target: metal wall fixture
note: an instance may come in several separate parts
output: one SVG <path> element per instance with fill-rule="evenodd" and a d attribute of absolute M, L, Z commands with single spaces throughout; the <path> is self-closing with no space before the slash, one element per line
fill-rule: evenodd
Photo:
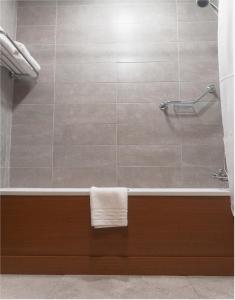
<path fill-rule="evenodd" d="M 196 0 L 197 5 L 200 7 L 202 7 L 202 8 L 207 6 L 210 5 L 212 9 L 213 9 L 216 14 L 218 14 L 218 8 L 216 4 L 211 0 Z"/>
<path fill-rule="evenodd" d="M 161 110 L 166 111 L 170 105 L 175 105 L 183 107 L 186 107 L 193 106 L 199 102 L 208 94 L 216 93 L 216 89 L 214 84 L 210 84 L 206 87 L 206 91 L 201 95 L 197 98 L 193 100 L 187 101 L 186 99 L 185 101 L 179 100 L 174 100 L 170 101 L 162 102 L 159 107 Z"/>
<path fill-rule="evenodd" d="M 212 174 L 212 175 L 214 178 L 224 182 L 228 182 L 228 175 L 227 168 L 226 159 L 224 159 L 224 164 L 223 168 L 219 169 L 219 171 Z"/>
<path fill-rule="evenodd" d="M 14 62 L 14 61 L 9 59 L 9 57 L 4 54 L 5 53 L 1 51 L 0 60 L 4 64 L 0 66 L 7 68 L 11 77 L 14 78 L 28 77 L 31 75 L 23 73 L 22 72 L 19 68 Z M 39 73 L 32 64 L 29 60 L 17 45 L 12 39 L 5 31 L 0 29 L 0 34 L 3 34 L 10 42 L 22 56 L 27 62 L 35 73 L 37 78 L 39 75 Z M 2 44 L 1 47 L 4 47 Z"/>

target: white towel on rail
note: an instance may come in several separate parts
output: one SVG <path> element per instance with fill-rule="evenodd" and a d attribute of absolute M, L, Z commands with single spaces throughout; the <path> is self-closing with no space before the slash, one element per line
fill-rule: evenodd
<path fill-rule="evenodd" d="M 33 69 L 30 65 L 20 53 L 8 39 L 4 34 L 0 33 L 0 44 L 1 48 L 0 49 L 1 51 L 0 64 L 9 69 L 17 74 L 23 73 L 28 75 L 32 77 L 36 77 L 37 75 Z M 26 49 L 27 55 L 22 51 L 21 49 L 22 45 L 21 43 L 19 49 L 20 47 L 20 49 L 26 57 L 28 55 L 33 59 L 31 60 L 29 59 L 32 63 L 35 68 L 36 69 L 37 69 L 39 65 L 37 64 L 34 65 L 34 60 L 23 44 L 25 52 Z M 16 42 L 17 44 L 18 46 L 18 42 Z"/>
<path fill-rule="evenodd" d="M 9 52 L 9 48 L 4 44 L 2 42 L 1 35 L 0 37 L 0 50 L 1 54 L 0 59 L 0 65 L 4 66 L 9 69 L 15 73 L 25 73 L 25 71 L 17 61 L 12 54 L 12 52 Z"/>
<path fill-rule="evenodd" d="M 15 41 L 16 44 L 22 52 L 34 67 L 38 72 L 42 69 L 41 68 L 37 61 L 34 59 L 28 50 L 25 45 L 17 41 Z"/>
<path fill-rule="evenodd" d="M 5 49 L 8 52 L 12 54 L 12 55 L 17 54 L 17 50 L 12 43 L 11 44 L 7 37 L 3 34 L 1 32 L 0 37 L 0 41 L 1 47 Z"/>
<path fill-rule="evenodd" d="M 123 227 L 128 225 L 128 193 L 127 188 L 118 187 L 110 188 L 102 188 L 92 187 L 90 191 L 90 197 L 91 219 L 91 225 L 96 228 L 119 227 Z"/>

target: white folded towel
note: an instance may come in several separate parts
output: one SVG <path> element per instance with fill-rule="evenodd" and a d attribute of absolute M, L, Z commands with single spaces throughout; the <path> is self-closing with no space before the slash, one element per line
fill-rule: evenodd
<path fill-rule="evenodd" d="M 91 225 L 96 228 L 119 227 L 123 227 L 128 225 L 128 221 L 127 217 L 128 211 L 128 192 L 127 188 L 118 187 L 112 188 L 102 188 L 92 187 L 90 191 L 90 197 L 91 219 Z"/>
<path fill-rule="evenodd" d="M 17 54 L 18 51 L 17 50 L 11 42 L 10 44 L 10 42 L 6 36 L 4 34 L 0 33 L 0 41 L 1 47 L 3 47 L 7 52 L 8 50 L 9 54 L 13 54 L 11 55 Z"/>
<path fill-rule="evenodd" d="M 16 45 L 18 46 L 21 51 L 26 57 L 37 71 L 39 72 L 41 69 L 40 65 L 38 63 L 32 56 L 28 50 L 25 45 L 17 41 L 15 41 Z"/>
<path fill-rule="evenodd" d="M 1 51 L 0 64 L 6 67 L 10 67 L 12 71 L 13 71 L 18 74 L 20 73 L 27 74 L 32 77 L 37 77 L 37 75 L 31 66 L 16 48 L 3 33 L 0 33 L 0 44 L 1 48 L 0 49 Z M 27 58 L 37 71 L 41 70 L 40 69 L 40 66 L 30 54 L 29 52 L 24 45 L 18 42 L 15 42 L 16 44 L 22 52 Z M 0 26 L 0 28 L 2 31 L 3 29 Z"/>
<path fill-rule="evenodd" d="M 4 37 L 2 38 L 1 34 L 0 37 L 0 53 L 1 51 L 0 60 L 0 65 L 7 67 L 9 69 L 15 73 L 24 73 L 26 72 L 14 57 L 15 53 L 15 48 L 12 47 L 12 50 L 8 40 Z"/>

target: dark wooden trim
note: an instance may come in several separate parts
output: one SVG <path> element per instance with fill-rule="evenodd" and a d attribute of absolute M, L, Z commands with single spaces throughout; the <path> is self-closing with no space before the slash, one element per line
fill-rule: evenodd
<path fill-rule="evenodd" d="M 1 223 L 1 235 L 2 273 L 43 274 L 123 274 L 176 275 L 233 275 L 233 218 L 228 197 L 196 196 L 129 196 L 128 228 L 111 228 L 94 230 L 90 224 L 89 196 L 2 196 L 1 203 L 2 214 Z"/>
<path fill-rule="evenodd" d="M 233 257 L 111 257 L 66 256 L 3 256 L 2 261 L 2 273 L 13 274 L 19 273 L 24 274 L 74 274 L 93 275 L 97 274 L 106 275 L 112 275 L 116 274 L 123 275 L 209 275 L 226 276 L 233 275 Z"/>

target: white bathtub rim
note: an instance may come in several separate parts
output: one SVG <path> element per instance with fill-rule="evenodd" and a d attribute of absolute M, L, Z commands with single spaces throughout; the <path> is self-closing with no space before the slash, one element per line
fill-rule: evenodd
<path fill-rule="evenodd" d="M 217 188 L 128 188 L 128 196 L 230 196 L 230 192 L 229 189 Z M 0 195 L 8 195 L 43 196 L 86 196 L 90 194 L 90 188 L 0 188 Z"/>

